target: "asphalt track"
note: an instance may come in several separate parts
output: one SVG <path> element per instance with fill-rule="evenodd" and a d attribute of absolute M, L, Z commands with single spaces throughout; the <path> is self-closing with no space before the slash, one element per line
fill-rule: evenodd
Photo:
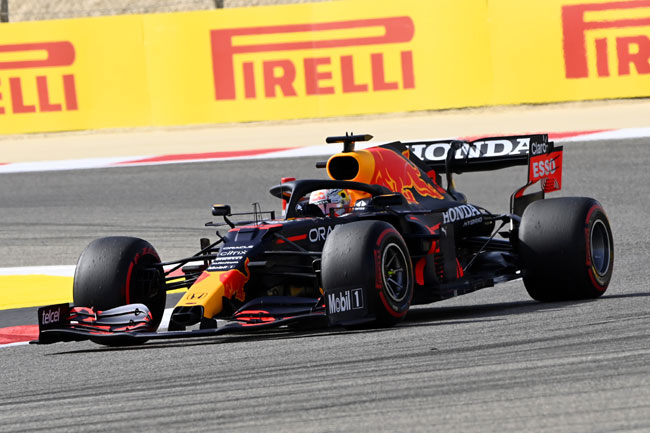
<path fill-rule="evenodd" d="M 562 195 L 588 195 L 599 199 L 606 209 L 614 231 L 616 254 L 614 278 L 606 295 L 597 301 L 540 304 L 529 299 L 521 282 L 517 281 L 437 304 L 412 309 L 405 323 L 389 330 L 294 332 L 157 343 L 131 348 L 107 348 L 88 343 L 63 343 L 47 346 L 22 345 L 0 349 L 0 431 L 293 431 L 300 432 L 323 431 L 601 432 L 650 430 L 650 295 L 647 272 L 650 250 L 648 187 L 650 183 L 650 144 L 646 139 L 566 144 Z M 187 255 L 197 249 L 199 237 L 212 234 L 201 225 L 210 220 L 210 204 L 226 201 L 239 211 L 258 200 L 264 208 L 280 208 L 266 190 L 283 176 L 313 177 L 313 159 L 287 160 L 203 163 L 66 172 L 6 174 L 1 176 L 0 261 L 4 266 L 73 264 L 84 246 L 95 237 L 111 234 L 136 235 L 152 241 L 164 259 Z M 459 176 L 457 185 L 472 201 L 495 211 L 506 210 L 509 195 L 526 177 L 521 168 L 497 172 Z M 17 324 L 28 311 L 0 312 L 0 327 Z"/>

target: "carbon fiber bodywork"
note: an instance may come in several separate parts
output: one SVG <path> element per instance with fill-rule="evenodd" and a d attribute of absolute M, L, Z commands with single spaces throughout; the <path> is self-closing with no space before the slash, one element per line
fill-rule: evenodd
<path fill-rule="evenodd" d="M 285 211 L 282 218 L 258 209 L 251 213 L 233 214 L 228 205 L 214 205 L 213 214 L 224 218 L 224 223 L 209 223 L 208 226 L 228 226 L 228 232 L 213 243 L 202 239 L 201 249 L 195 256 L 156 264 L 140 274 L 158 278 L 164 276 L 163 290 L 189 288 L 172 312 L 168 332 L 157 332 L 146 318 L 152 315 L 145 305 L 128 305 L 97 312 L 92 305 L 45 307 L 39 311 L 40 343 L 86 339 L 106 344 L 128 344 L 146 340 L 208 336 L 285 326 L 354 326 L 376 320 L 378 313 L 372 286 L 323 287 L 321 272 L 322 253 L 330 235 L 337 227 L 368 221 L 378 221 L 396 230 L 407 249 L 406 265 L 412 273 L 410 304 L 429 303 L 464 294 L 523 276 L 518 254 L 517 230 L 522 212 L 528 204 L 561 186 L 561 148 L 555 148 L 544 135 L 482 139 L 471 143 L 448 141 L 392 143 L 355 151 L 353 142 L 369 140 L 370 136 L 329 137 L 327 142 L 343 142 L 344 151 L 316 165 L 327 169 L 330 180 L 300 180 L 287 182 L 271 188 L 271 194 L 284 201 Z M 454 190 L 452 173 L 529 164 L 528 183 L 512 195 L 511 213 L 494 214 L 467 201 L 464 195 Z M 309 193 L 323 189 L 344 189 L 351 192 L 354 203 L 343 216 L 319 214 L 308 202 Z M 541 180 L 541 192 L 524 195 L 524 189 Z M 354 270 L 359 273 L 381 272 L 374 268 Z M 447 177 L 446 188 L 441 187 L 441 172 Z M 530 168 L 533 160 L 541 165 L 539 170 Z M 341 244 L 329 249 L 346 249 L 345 243 Z M 218 320 L 229 320 L 225 326 L 218 326 Z M 374 284 L 379 284 L 382 276 L 378 274 Z"/>

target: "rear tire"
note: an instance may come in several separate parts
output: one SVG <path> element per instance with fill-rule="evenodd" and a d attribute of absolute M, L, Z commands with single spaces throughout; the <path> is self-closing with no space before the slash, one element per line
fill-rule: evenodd
<path fill-rule="evenodd" d="M 163 274 L 152 265 L 160 262 L 159 255 L 151 244 L 141 239 L 128 237 L 107 237 L 94 240 L 81 254 L 76 267 L 73 286 L 73 301 L 76 306 L 92 307 L 101 311 L 128 304 L 141 303 L 148 307 L 152 315 L 154 330 L 158 327 L 163 315 L 166 299 Z"/>
<path fill-rule="evenodd" d="M 411 260 L 404 240 L 393 226 L 384 221 L 361 221 L 338 226 L 329 234 L 322 253 L 321 271 L 323 288 L 326 293 L 341 287 L 361 287 L 367 295 L 370 310 L 376 315 L 376 324 L 380 326 L 391 326 L 401 321 L 406 316 L 413 296 L 414 282 Z"/>
<path fill-rule="evenodd" d="M 596 298 L 605 293 L 612 275 L 614 258 L 613 236 L 608 219 L 600 203 L 594 199 L 582 197 L 568 197 L 541 200 L 531 203 L 524 211 L 519 229 L 519 246 L 525 273 L 523 278 L 526 289 L 532 298 L 539 301 L 559 301 Z"/>

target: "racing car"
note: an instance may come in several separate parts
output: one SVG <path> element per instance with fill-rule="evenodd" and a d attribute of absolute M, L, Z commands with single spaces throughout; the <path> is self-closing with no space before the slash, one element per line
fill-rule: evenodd
<path fill-rule="evenodd" d="M 546 194 L 561 190 L 563 148 L 549 141 L 546 134 L 483 138 L 474 141 L 448 140 L 394 142 L 357 149 L 356 143 L 369 141 L 373 136 L 348 134 L 326 138 L 327 143 L 342 143 L 342 151 L 315 166 L 326 170 L 329 179 L 285 179 L 269 191 L 282 205 L 282 216 L 255 206 L 252 212 L 234 213 L 228 204 L 213 204 L 211 213 L 223 221 L 206 223 L 208 227 L 226 227 L 225 235 L 216 230 L 216 240 L 201 239 L 201 249 L 194 256 L 163 262 L 153 246 L 140 238 L 112 237 L 96 239 L 82 252 L 76 267 L 73 286 L 73 303 L 39 308 L 39 343 L 87 339 L 107 345 L 135 344 L 149 340 L 208 336 L 273 328 L 391 326 L 403 320 L 412 305 L 431 303 L 521 278 L 531 298 L 543 302 L 596 298 L 604 294 L 612 277 L 614 254 L 612 231 L 604 209 L 595 199 L 583 197 L 546 198 Z M 527 182 L 511 195 L 509 213 L 493 213 L 469 200 L 455 188 L 453 175 L 466 172 L 495 170 L 518 165 L 527 166 Z M 181 288 L 188 289 L 172 310 L 167 329 L 156 332 L 165 312 L 166 292 Z"/>

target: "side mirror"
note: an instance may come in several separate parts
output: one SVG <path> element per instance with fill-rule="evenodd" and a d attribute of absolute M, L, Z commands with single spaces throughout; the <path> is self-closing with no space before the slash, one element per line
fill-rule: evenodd
<path fill-rule="evenodd" d="M 212 215 L 215 216 L 227 216 L 231 215 L 231 209 L 230 205 L 216 204 L 215 203 L 212 207 Z"/>

